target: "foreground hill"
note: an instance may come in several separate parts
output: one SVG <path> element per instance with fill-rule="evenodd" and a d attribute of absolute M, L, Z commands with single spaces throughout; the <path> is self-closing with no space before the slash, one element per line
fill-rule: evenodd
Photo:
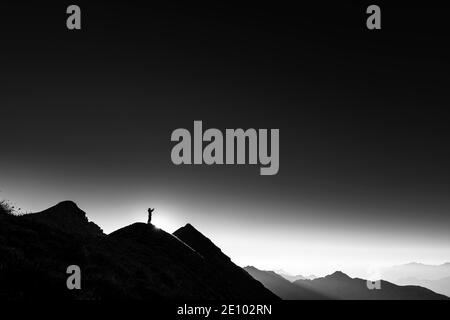
<path fill-rule="evenodd" d="M 224 255 L 219 259 L 205 254 L 198 245 L 200 252 L 176 237 L 150 225 L 137 223 L 105 235 L 99 227 L 88 220 L 85 213 L 72 202 L 66 201 L 42 212 L 18 217 L 4 214 L 0 216 L 0 299 L 159 299 L 278 300 L 276 296 L 234 264 Z M 82 290 L 68 290 L 66 286 L 67 275 L 66 270 L 69 265 L 79 265 L 82 273 Z M 193 227 L 181 228 L 185 238 L 204 236 Z"/>
<path fill-rule="evenodd" d="M 265 298 L 261 294 L 262 288 L 268 291 L 260 282 L 256 281 L 246 272 L 241 268 L 234 264 L 229 257 L 224 254 L 211 240 L 206 237 L 191 225 L 188 224 L 174 232 L 174 235 L 203 257 L 207 261 L 214 271 L 214 273 L 207 276 L 211 278 L 209 279 L 222 283 L 223 288 L 226 292 L 230 290 L 238 291 L 232 295 L 241 299 L 239 292 L 245 292 L 246 298 L 256 299 L 258 297 Z M 247 297 L 249 293 L 251 297 Z"/>

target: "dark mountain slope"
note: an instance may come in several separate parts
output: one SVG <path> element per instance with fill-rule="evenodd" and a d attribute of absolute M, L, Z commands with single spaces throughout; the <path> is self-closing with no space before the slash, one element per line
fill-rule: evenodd
<path fill-rule="evenodd" d="M 276 297 L 278 299 L 273 293 L 268 290 L 259 282 L 254 279 L 246 272 L 241 268 L 234 264 L 229 257 L 224 254 L 213 242 L 202 234 L 190 224 L 188 224 L 174 232 L 174 235 L 181 240 L 187 245 L 201 255 L 214 272 L 209 275 L 213 281 L 218 281 L 222 282 L 226 291 L 230 293 L 235 290 L 243 292 L 250 292 L 253 296 L 253 300 L 257 298 L 258 293 L 262 290 L 269 292 L 272 297 Z"/>
<path fill-rule="evenodd" d="M 64 202 L 42 212 L 19 217 L 4 214 L 0 216 L 0 299 L 200 299 L 243 299 L 272 300 L 278 298 L 249 276 L 245 281 L 235 274 L 240 267 L 227 265 L 219 268 L 172 235 L 150 225 L 137 223 L 116 231 L 109 235 L 104 235 L 96 225 L 88 221 L 84 212 L 71 202 Z M 66 270 L 69 265 L 79 265 L 82 273 L 82 290 L 68 290 L 66 286 Z"/>
<path fill-rule="evenodd" d="M 276 294 L 280 297 L 285 300 L 318 300 L 327 299 L 327 296 L 316 292 L 311 289 L 306 288 L 302 288 L 292 283 L 281 276 L 272 271 L 263 271 L 251 266 L 243 268 L 254 278 L 259 281 L 267 288 Z"/>
<path fill-rule="evenodd" d="M 196 251 L 197 252 L 210 261 L 223 262 L 229 262 L 231 261 L 229 257 L 222 253 L 221 249 L 216 246 L 211 240 L 202 234 L 190 224 L 186 224 L 185 226 L 180 228 L 173 233 L 174 235 Z"/>
<path fill-rule="evenodd" d="M 101 239 L 101 234 L 91 231 L 101 229 L 87 222 L 84 212 L 80 213 L 77 207 L 64 203 L 51 208 L 53 215 L 46 211 L 42 214 L 38 213 L 27 216 L 0 215 L 0 298 L 7 299 L 67 299 L 76 297 L 80 292 L 68 291 L 66 285 L 66 270 L 68 266 L 73 264 L 82 265 L 86 260 L 90 244 Z M 70 228 L 68 223 L 72 219 L 75 228 Z M 72 208 L 73 212 L 67 211 L 68 207 Z M 83 233 L 83 229 L 88 231 Z"/>

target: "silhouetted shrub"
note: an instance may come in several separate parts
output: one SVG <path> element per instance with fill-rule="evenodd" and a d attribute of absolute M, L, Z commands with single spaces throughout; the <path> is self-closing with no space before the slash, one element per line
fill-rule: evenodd
<path fill-rule="evenodd" d="M 0 215 L 7 215 L 5 214 L 12 215 L 14 213 L 14 209 L 4 200 L 0 200 Z"/>

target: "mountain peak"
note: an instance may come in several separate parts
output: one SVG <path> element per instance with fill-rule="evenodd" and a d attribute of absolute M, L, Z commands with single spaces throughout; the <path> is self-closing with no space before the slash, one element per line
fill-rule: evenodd
<path fill-rule="evenodd" d="M 216 260 L 225 260 L 229 261 L 231 259 L 229 257 L 222 253 L 221 249 L 216 246 L 213 242 L 194 227 L 189 223 L 174 232 L 173 235 L 178 238 L 193 249 L 204 257 L 209 259 Z"/>
<path fill-rule="evenodd" d="M 83 210 L 81 210 L 75 202 L 69 200 L 65 200 L 41 212 L 35 213 L 33 214 L 36 215 L 57 215 L 70 216 L 77 217 L 83 220 L 88 221 L 86 214 Z"/>
<path fill-rule="evenodd" d="M 325 278 L 330 279 L 342 280 L 351 279 L 349 276 L 341 271 L 335 271 L 334 273 L 326 276 Z"/>
<path fill-rule="evenodd" d="M 183 229 L 192 231 L 199 232 L 194 226 L 189 223 L 186 224 L 186 225 L 178 229 L 177 231 Z"/>
<path fill-rule="evenodd" d="M 192 225 L 189 223 L 187 223 L 187 224 L 182 227 L 181 227 L 174 232 L 173 231 L 173 235 L 177 236 L 179 238 L 184 241 L 182 238 L 183 237 L 189 236 L 190 237 L 202 238 L 204 240 L 210 240 L 206 237 Z"/>
<path fill-rule="evenodd" d="M 60 202 L 56 205 L 53 207 L 63 208 L 71 210 L 80 210 L 76 203 L 70 200 L 65 200 Z"/>
<path fill-rule="evenodd" d="M 247 270 L 255 270 L 260 271 L 260 270 L 253 266 L 249 265 L 247 266 L 246 266 L 242 269 Z"/>
<path fill-rule="evenodd" d="M 103 230 L 94 223 L 89 221 L 84 211 L 80 209 L 76 203 L 69 200 L 60 202 L 52 207 L 40 212 L 28 214 L 23 216 L 24 219 L 29 219 L 33 221 L 45 224 L 59 229 L 70 234 L 77 234 L 83 236 L 96 236 L 103 235 Z"/>
<path fill-rule="evenodd" d="M 203 236 L 204 238 L 204 235 L 197 229 L 192 225 L 193 224 L 188 223 L 187 224 L 180 228 L 175 231 L 174 234 L 177 232 L 180 233 L 182 232 L 187 233 L 191 233 Z"/>

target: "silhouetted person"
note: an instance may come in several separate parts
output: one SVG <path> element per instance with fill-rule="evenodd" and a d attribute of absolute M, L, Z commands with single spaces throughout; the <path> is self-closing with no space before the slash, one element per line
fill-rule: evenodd
<path fill-rule="evenodd" d="M 148 224 L 151 224 L 152 214 L 155 209 L 153 208 L 149 208 L 148 211 Z"/>

